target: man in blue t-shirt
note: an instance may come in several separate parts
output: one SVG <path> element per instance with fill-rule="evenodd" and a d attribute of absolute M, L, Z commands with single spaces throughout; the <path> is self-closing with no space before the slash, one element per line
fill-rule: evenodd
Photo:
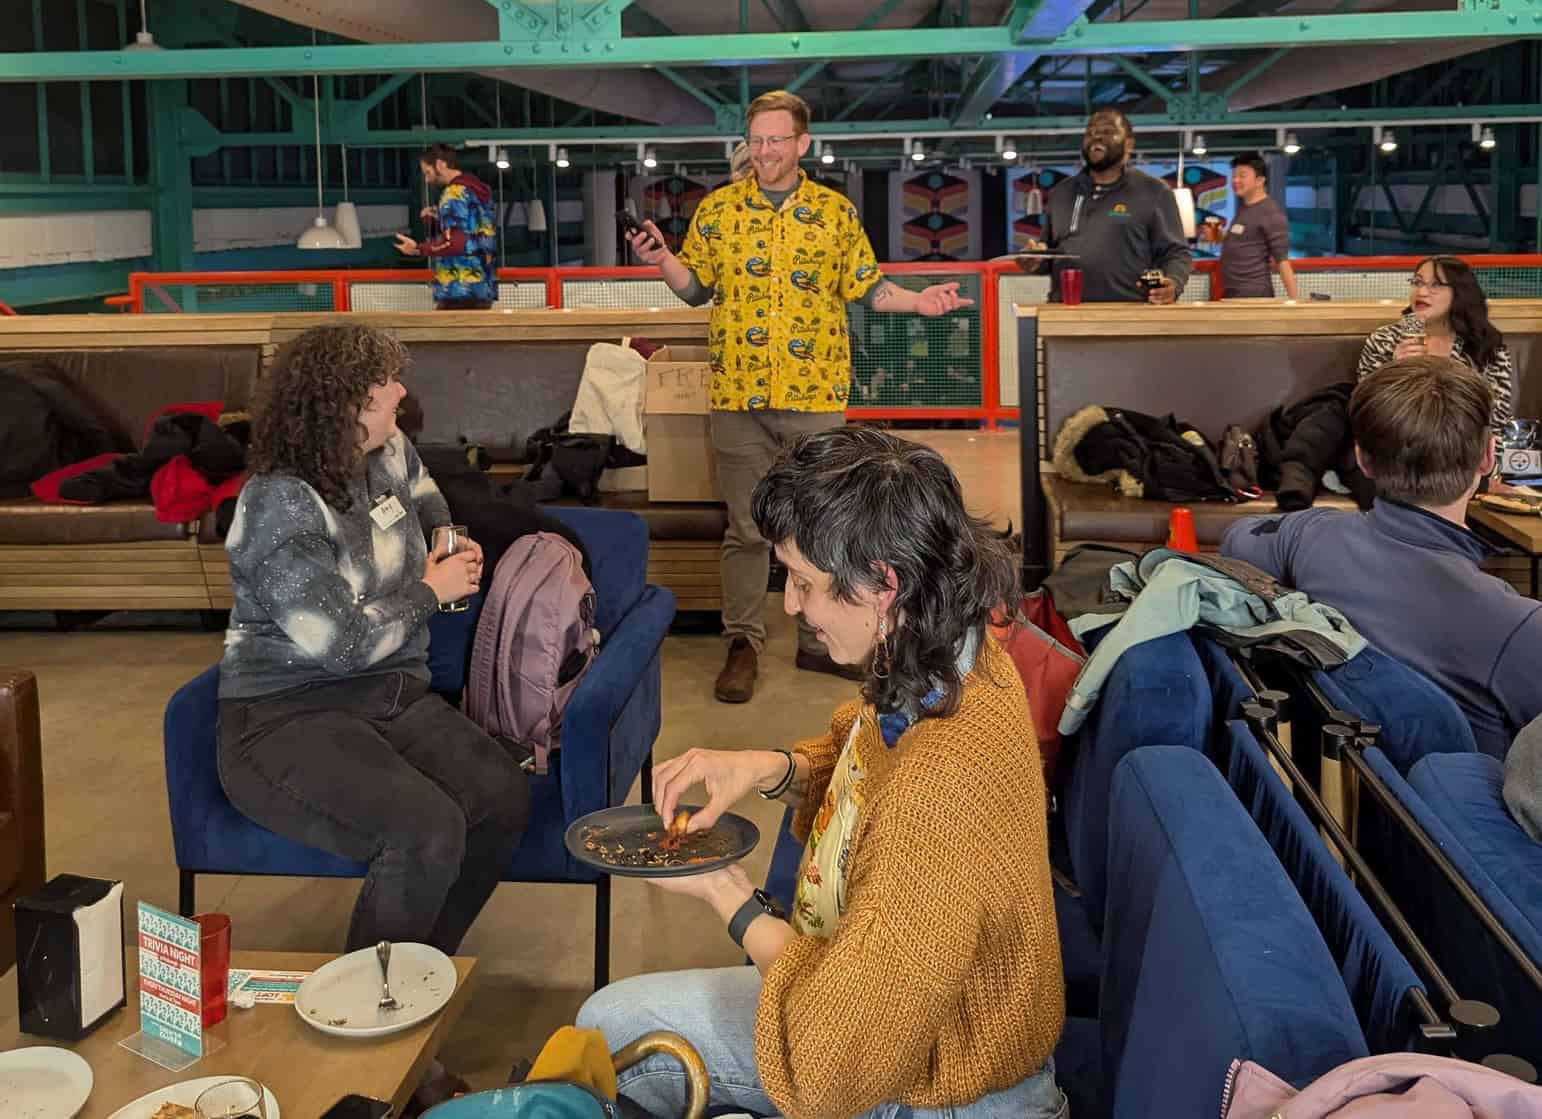
<path fill-rule="evenodd" d="M 1359 464 L 1377 486 L 1374 506 L 1366 513 L 1319 509 L 1239 520 L 1223 537 L 1222 553 L 1251 563 L 1317 600 L 1338 608 L 1375 646 L 1418 670 L 1444 689 L 1466 714 L 1480 749 L 1502 757 L 1518 730 L 1542 714 L 1542 605 L 1478 568 L 1488 547 L 1465 527 L 1465 506 L 1494 466 L 1495 452 L 1489 425 L 1492 402 L 1487 380 L 1457 360 L 1422 355 L 1389 364 L 1359 382 L 1350 401 L 1350 420 Z"/>

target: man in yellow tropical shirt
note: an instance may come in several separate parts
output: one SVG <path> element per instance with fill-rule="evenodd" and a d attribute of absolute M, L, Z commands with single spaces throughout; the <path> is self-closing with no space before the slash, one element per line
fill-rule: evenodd
<path fill-rule="evenodd" d="M 846 303 L 860 301 L 875 310 L 940 315 L 971 305 L 951 282 L 912 292 L 884 279 L 854 207 L 843 195 L 809 181 L 798 166 L 810 146 L 808 105 L 793 93 L 773 90 L 749 105 L 747 139 L 754 175 L 715 190 L 698 206 L 678 257 L 651 221 L 630 242 L 642 262 L 658 266 L 666 283 L 691 306 L 712 303 L 708 342 L 713 373 L 709 395 L 711 435 L 729 522 L 722 546 L 723 622 L 730 649 L 714 690 L 718 700 L 738 704 L 752 697 L 765 635 L 764 606 L 771 551 L 751 517 L 751 494 L 782 446 L 800 435 L 842 425 L 851 375 Z M 846 675 L 848 671 L 833 663 L 816 632 L 799 617 L 798 668 Z"/>

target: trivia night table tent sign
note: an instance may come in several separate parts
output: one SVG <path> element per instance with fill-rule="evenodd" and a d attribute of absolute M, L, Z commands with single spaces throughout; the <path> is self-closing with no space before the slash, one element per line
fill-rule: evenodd
<path fill-rule="evenodd" d="M 178 917 L 141 901 L 138 907 L 139 939 L 140 1027 L 143 1034 L 164 1042 L 194 1057 L 203 1056 L 201 972 L 201 929 L 196 922 Z"/>

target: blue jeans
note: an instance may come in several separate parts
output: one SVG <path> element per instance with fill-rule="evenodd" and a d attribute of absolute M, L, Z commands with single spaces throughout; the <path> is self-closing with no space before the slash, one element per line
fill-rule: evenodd
<path fill-rule="evenodd" d="M 778 1110 L 762 1089 L 754 1058 L 754 1026 L 762 978 L 754 967 L 735 967 L 643 975 L 614 983 L 591 996 L 578 1013 L 577 1026 L 602 1031 L 613 1051 L 652 1030 L 670 1030 L 685 1036 L 703 1057 L 709 1077 L 712 1107 L 729 1106 L 760 1115 L 776 1115 Z M 1070 1107 L 1055 1083 L 1052 1060 L 1017 1085 L 964 1105 L 937 1109 L 914 1108 L 898 1103 L 883 1103 L 857 1119 L 1067 1119 Z M 686 1081 L 678 1063 L 668 1056 L 654 1055 L 618 1076 L 618 1090 L 657 1116 L 668 1119 L 684 1114 L 687 1100 Z"/>

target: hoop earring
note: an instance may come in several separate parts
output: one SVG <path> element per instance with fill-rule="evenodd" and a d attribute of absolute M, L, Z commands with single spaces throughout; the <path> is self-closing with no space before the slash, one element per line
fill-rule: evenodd
<path fill-rule="evenodd" d="M 890 646 L 886 615 L 880 615 L 877 633 L 877 643 L 874 651 L 871 672 L 874 678 L 880 680 L 888 680 L 892 664 L 892 650 Z"/>

